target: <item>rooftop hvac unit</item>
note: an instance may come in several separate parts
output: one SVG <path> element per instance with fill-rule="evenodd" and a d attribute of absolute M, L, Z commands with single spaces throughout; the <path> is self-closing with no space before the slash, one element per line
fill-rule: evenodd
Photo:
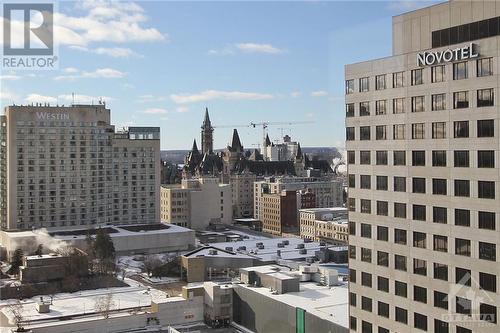
<path fill-rule="evenodd" d="M 326 242 L 324 241 L 320 241 L 319 244 L 319 246 L 326 246 Z"/>
<path fill-rule="evenodd" d="M 284 244 L 282 243 L 278 243 L 277 246 L 279 248 L 284 248 Z"/>
<path fill-rule="evenodd" d="M 246 246 L 239 246 L 237 250 L 240 251 L 246 251 Z"/>
<path fill-rule="evenodd" d="M 210 254 L 208 255 L 217 255 L 218 253 L 218 251 L 214 249 L 210 249 L 208 253 Z"/>
<path fill-rule="evenodd" d="M 302 242 L 301 244 L 297 244 L 296 248 L 299 249 L 304 249 L 305 247 L 305 246 Z"/>
<path fill-rule="evenodd" d="M 263 243 L 261 242 L 257 242 L 256 245 L 257 248 L 259 245 L 263 245 Z"/>
<path fill-rule="evenodd" d="M 289 240 L 283 240 L 282 243 L 284 245 L 289 245 Z"/>
<path fill-rule="evenodd" d="M 303 248 L 299 250 L 299 254 L 307 254 L 307 250 L 304 248 Z"/>
<path fill-rule="evenodd" d="M 304 241 L 304 243 L 310 243 L 313 241 L 311 239 L 307 238 L 305 238 Z"/>
<path fill-rule="evenodd" d="M 280 257 L 281 257 L 281 250 L 277 250 L 277 256 Z"/>
<path fill-rule="evenodd" d="M 261 244 L 256 247 L 259 249 L 264 249 L 264 245 L 262 244 Z"/>
<path fill-rule="evenodd" d="M 228 251 L 233 252 L 233 247 L 225 247 L 225 250 Z"/>

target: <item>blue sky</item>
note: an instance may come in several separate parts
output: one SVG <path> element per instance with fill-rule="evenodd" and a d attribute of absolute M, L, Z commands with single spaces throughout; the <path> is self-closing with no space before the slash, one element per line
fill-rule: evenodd
<path fill-rule="evenodd" d="M 230 2 L 91 2 L 59 2 L 56 16 L 55 39 L 59 46 L 59 69 L 54 71 L 3 71 L 1 79 L 1 105 L 41 102 L 71 104 L 71 94 L 76 93 L 76 102 L 85 103 L 103 97 L 111 109 L 113 125 L 122 126 L 160 126 L 162 132 L 161 149 L 189 149 L 194 138 L 198 139 L 204 108 L 208 107 L 214 125 L 245 125 L 251 122 L 310 121 L 314 123 L 270 127 L 269 133 L 272 140 L 279 138 L 282 131 L 306 146 L 343 146 L 344 131 L 343 72 L 345 64 L 391 55 L 391 16 L 431 4 L 423 1 L 384 1 Z M 253 148 L 261 141 L 261 129 L 238 128 L 244 147 Z M 231 138 L 232 128 L 215 129 L 215 148 L 223 148 Z"/>

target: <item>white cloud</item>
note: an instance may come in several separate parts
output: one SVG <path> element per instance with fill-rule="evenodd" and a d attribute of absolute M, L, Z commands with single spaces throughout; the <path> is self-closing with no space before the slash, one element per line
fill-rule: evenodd
<path fill-rule="evenodd" d="M 67 75 L 62 75 L 54 77 L 54 80 L 58 81 L 62 80 L 66 80 L 71 81 L 82 78 L 107 78 L 105 79 L 114 78 L 122 78 L 127 74 L 116 69 L 108 68 L 100 68 L 90 72 L 85 71 L 79 72 L 78 70 L 74 71 L 76 69 L 71 69 L 73 74 Z"/>
<path fill-rule="evenodd" d="M 189 112 L 189 108 L 187 107 L 182 106 L 177 108 L 176 107 L 176 112 L 180 113 L 184 113 Z"/>
<path fill-rule="evenodd" d="M 0 100 L 10 102 L 14 102 L 18 97 L 16 94 L 9 91 L 5 89 L 0 89 Z"/>
<path fill-rule="evenodd" d="M 100 102 L 98 101 L 102 101 L 105 102 L 114 100 L 114 98 L 107 96 L 92 96 L 79 94 L 75 94 L 74 96 L 74 100 L 75 104 L 96 104 Z M 73 103 L 73 95 L 71 94 L 60 94 L 62 95 L 58 95 L 58 101 L 60 102 Z"/>
<path fill-rule="evenodd" d="M 0 75 L 0 80 L 3 80 L 8 81 L 6 80 L 12 81 L 21 79 L 22 77 L 18 75 L 13 74 L 9 74 L 7 75 Z"/>
<path fill-rule="evenodd" d="M 30 103 L 57 103 L 57 98 L 50 96 L 42 95 L 35 93 L 31 93 L 33 94 L 30 94 L 25 98 L 25 102 Z"/>
<path fill-rule="evenodd" d="M 299 91 L 293 91 L 295 92 L 291 92 L 290 95 L 291 97 L 296 98 L 301 96 L 301 92 Z"/>
<path fill-rule="evenodd" d="M 147 95 L 143 95 L 139 96 L 137 102 L 143 103 L 156 102 L 164 101 L 166 98 L 163 96 L 157 96 L 149 94 L 145 94 Z"/>
<path fill-rule="evenodd" d="M 165 109 L 161 108 L 149 108 L 145 110 L 144 109 L 143 113 L 148 114 L 158 115 L 159 114 L 165 114 L 169 112 Z"/>
<path fill-rule="evenodd" d="M 195 94 L 173 94 L 169 96 L 175 103 L 180 104 L 192 103 L 201 102 L 220 99 L 227 100 L 256 100 L 271 99 L 275 97 L 271 94 L 255 93 L 251 92 L 229 91 L 208 90 Z"/>
<path fill-rule="evenodd" d="M 220 49 L 210 49 L 207 54 L 214 55 L 232 55 L 238 53 L 253 53 L 276 54 L 280 54 L 285 52 L 285 50 L 281 49 L 270 44 L 248 43 L 236 43 L 234 44 L 230 44 Z"/>
<path fill-rule="evenodd" d="M 92 53 L 100 55 L 105 55 L 117 58 L 143 57 L 142 56 L 129 48 L 113 47 L 101 47 L 93 49 L 82 46 L 77 45 L 73 45 L 69 48 L 85 52 Z"/>
<path fill-rule="evenodd" d="M 62 70 L 66 73 L 76 73 L 80 71 L 77 68 L 73 67 L 67 67 Z"/>
<path fill-rule="evenodd" d="M 244 52 L 255 53 L 277 54 L 285 52 L 284 51 L 284 50 L 278 48 L 270 44 L 247 43 L 239 43 L 235 45 L 237 46 L 236 47 Z"/>
<path fill-rule="evenodd" d="M 312 93 L 311 91 L 311 96 L 314 97 L 324 97 L 328 95 L 329 94 L 325 91 L 313 91 Z"/>

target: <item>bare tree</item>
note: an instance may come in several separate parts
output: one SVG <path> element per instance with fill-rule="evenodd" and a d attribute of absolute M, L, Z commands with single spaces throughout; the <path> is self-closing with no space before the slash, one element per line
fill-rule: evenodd
<path fill-rule="evenodd" d="M 24 320 L 23 311 L 23 307 L 20 301 L 18 300 L 14 303 L 12 303 L 8 305 L 7 306 L 8 311 L 12 314 L 14 323 L 17 327 L 16 331 L 19 332 L 23 332 L 24 330 L 22 323 Z"/>
<path fill-rule="evenodd" d="M 162 265 L 162 261 L 156 256 L 152 255 L 148 255 L 145 259 L 143 264 L 143 268 L 146 272 L 148 276 L 149 277 L 150 277 L 153 271 L 158 268 Z"/>
<path fill-rule="evenodd" d="M 115 308 L 115 303 L 113 299 L 113 295 L 110 293 L 108 294 L 100 297 L 96 299 L 94 308 L 96 312 L 100 314 L 105 318 L 109 318 L 109 316 L 114 306 Z"/>

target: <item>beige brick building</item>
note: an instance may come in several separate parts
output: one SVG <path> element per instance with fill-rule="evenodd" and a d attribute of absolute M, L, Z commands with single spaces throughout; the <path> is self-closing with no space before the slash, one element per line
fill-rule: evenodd
<path fill-rule="evenodd" d="M 350 324 L 352 332 L 379 332 L 491 333 L 500 331 L 498 320 L 500 264 L 499 260 L 500 176 L 499 92 L 500 54 L 500 1 L 451 1 L 393 17 L 393 56 L 346 66 L 346 126 L 349 192 L 350 296 Z"/>
<path fill-rule="evenodd" d="M 347 209 L 342 207 L 337 207 L 333 208 L 322 208 L 300 209 L 299 212 L 299 216 L 300 238 L 307 238 L 316 241 L 325 241 L 331 243 L 347 243 L 348 239 L 348 230 Z"/>
<path fill-rule="evenodd" d="M 8 106 L 0 119 L 1 126 L 0 139 L 1 152 L 0 161 L 0 221 L 2 230 L 25 230 L 35 228 L 62 229 L 79 229 L 108 224 L 159 223 L 159 178 L 160 131 L 159 127 L 130 127 L 126 132 L 116 132 L 110 122 L 110 110 L 101 105 L 75 105 L 67 107 L 41 106 Z"/>

